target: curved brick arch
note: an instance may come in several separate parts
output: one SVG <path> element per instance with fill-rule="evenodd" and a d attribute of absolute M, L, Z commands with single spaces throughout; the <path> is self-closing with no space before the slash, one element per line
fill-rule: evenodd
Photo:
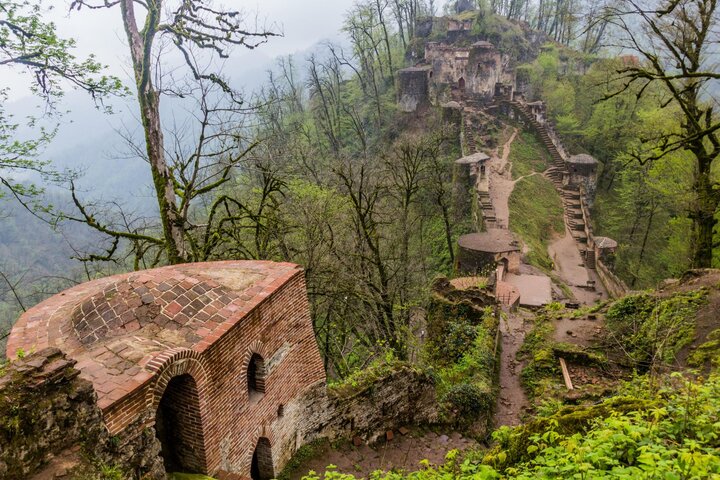
<path fill-rule="evenodd" d="M 153 359 L 148 365 L 148 369 L 157 371 L 156 378 L 147 393 L 146 403 L 155 423 L 158 419 L 162 408 L 164 413 L 166 406 L 162 406 L 166 392 L 169 392 L 168 387 L 173 381 L 188 375 L 192 380 L 193 396 L 195 398 L 189 403 L 194 404 L 193 411 L 196 410 L 196 415 L 191 415 L 188 420 L 192 431 L 200 430 L 197 446 L 192 448 L 196 453 L 195 460 L 197 471 L 207 474 L 211 463 L 209 443 L 210 428 L 208 399 L 209 395 L 210 380 L 205 363 L 201 356 L 192 350 L 184 349 L 172 349 Z"/>
<path fill-rule="evenodd" d="M 197 385 L 202 415 L 204 418 L 207 405 L 207 396 L 209 388 L 209 377 L 205 363 L 201 356 L 193 350 L 179 348 L 166 351 L 156 357 L 148 363 L 147 368 L 152 371 L 157 372 L 153 386 L 148 391 L 147 406 L 155 411 L 170 380 L 174 377 L 186 374 L 192 376 Z"/>
<path fill-rule="evenodd" d="M 271 428 L 261 425 L 252 434 L 250 442 L 247 444 L 244 458 L 241 464 L 242 474 L 249 478 L 250 478 L 250 474 L 253 456 L 255 452 L 256 447 L 261 439 L 266 439 L 269 443 L 270 448 L 274 448 L 275 440 L 273 432 Z M 274 460 L 273 462 L 273 468 L 274 466 Z"/>
<path fill-rule="evenodd" d="M 263 394 L 265 393 L 267 376 L 266 367 L 266 363 L 269 356 L 268 354 L 266 345 L 261 340 L 255 340 L 243 351 L 241 364 L 242 366 L 241 372 L 248 372 L 250 367 L 250 363 L 254 355 L 258 355 L 261 357 L 263 362 L 259 372 L 262 378 L 262 388 L 258 390 Z M 245 375 L 240 383 L 243 392 L 240 394 L 246 401 L 250 401 L 250 391 L 248 383 L 247 375 Z"/>

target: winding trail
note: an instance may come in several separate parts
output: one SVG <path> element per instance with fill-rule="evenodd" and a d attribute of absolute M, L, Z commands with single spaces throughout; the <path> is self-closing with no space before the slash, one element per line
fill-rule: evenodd
<path fill-rule="evenodd" d="M 502 156 L 498 156 L 498 152 L 495 151 L 489 162 L 489 192 L 492 203 L 495 210 L 496 222 L 501 228 L 508 228 L 509 224 L 509 211 L 508 202 L 514 188 L 516 181 L 512 181 L 512 164 L 508 163 L 512 145 L 518 134 L 518 130 L 516 127 L 511 136 L 503 146 L 503 151 Z"/>
<path fill-rule="evenodd" d="M 500 322 L 501 349 L 499 371 L 499 394 L 497 400 L 494 421 L 496 427 L 506 425 L 511 426 L 520 424 L 522 414 L 529 404 L 528 400 L 520 382 L 520 372 L 522 367 L 516 358 L 517 353 L 524 341 L 525 333 L 525 319 L 522 313 L 514 312 L 505 312 L 504 318 Z M 509 199 L 514 189 L 516 183 L 527 176 L 512 180 L 512 165 L 509 161 L 512 145 L 519 133 L 518 129 L 514 128 L 512 134 L 502 147 L 502 156 L 496 150 L 489 161 L 489 193 L 495 212 L 497 226 L 501 228 L 509 228 Z"/>
<path fill-rule="evenodd" d="M 593 305 L 597 300 L 608 298 L 602 283 L 594 272 L 587 268 L 581 255 L 576 241 L 566 224 L 564 236 L 558 238 L 548 245 L 548 252 L 554 263 L 553 272 L 568 286 L 577 302 L 587 305 Z M 589 280 L 594 280 L 596 291 L 585 288 Z"/>
<path fill-rule="evenodd" d="M 522 366 L 516 359 L 517 353 L 523 344 L 525 336 L 525 317 L 522 311 L 507 313 L 506 317 L 501 319 L 500 327 L 502 342 L 502 350 L 500 358 L 499 379 L 500 389 L 497 400 L 494 422 L 496 427 L 507 425 L 514 426 L 521 423 L 521 414 L 528 408 L 529 403 L 521 384 L 520 377 Z"/>

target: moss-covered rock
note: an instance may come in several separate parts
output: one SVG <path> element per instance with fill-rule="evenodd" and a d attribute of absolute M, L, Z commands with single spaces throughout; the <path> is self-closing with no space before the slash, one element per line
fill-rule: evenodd
<path fill-rule="evenodd" d="M 532 436 L 550 431 L 566 436 L 587 431 L 593 424 L 595 420 L 608 417 L 612 415 L 647 410 L 655 405 L 654 401 L 629 397 L 614 397 L 598 405 L 578 407 L 574 406 L 567 406 L 563 407 L 553 415 L 537 418 L 523 425 L 513 428 L 504 427 L 496 431 L 494 437 L 498 443 L 483 457 L 483 463 L 491 465 L 500 470 L 510 465 L 515 465 L 532 457 L 527 448 L 532 445 Z"/>

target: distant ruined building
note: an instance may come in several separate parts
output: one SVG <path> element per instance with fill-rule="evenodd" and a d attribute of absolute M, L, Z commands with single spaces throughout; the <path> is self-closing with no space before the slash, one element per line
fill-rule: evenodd
<path fill-rule="evenodd" d="M 463 214 L 469 214 L 468 203 L 460 198 L 470 185 L 475 186 L 479 228 L 492 232 L 509 227 L 497 221 L 490 197 L 487 174 L 488 146 L 477 140 L 478 132 L 489 119 L 499 115 L 509 117 L 534 132 L 550 154 L 553 162 L 544 175 L 551 180 L 562 197 L 566 223 L 577 243 L 588 268 L 596 271 L 609 293 L 615 296 L 623 294 L 628 288 L 611 271 L 613 254 L 618 244 L 602 236 L 598 242 L 592 232 L 589 209 L 593 203 L 597 181 L 598 161 L 588 154 L 569 155 L 548 118 L 545 105 L 542 101 L 527 101 L 527 84 L 519 85 L 515 68 L 519 60 L 473 31 L 476 19 L 463 16 L 425 19 L 419 21 L 415 32 L 423 39 L 424 55 L 414 66 L 400 70 L 398 76 L 398 105 L 401 111 L 420 115 L 431 106 L 441 106 L 446 121 L 454 121 L 460 126 L 463 157 L 456 162 L 455 204 Z M 459 271 L 466 274 L 475 273 L 480 268 L 468 258 L 491 258 L 493 252 L 484 247 L 473 250 L 474 243 L 465 238 L 459 245 Z M 536 32 L 523 30 L 527 43 L 540 51 L 542 42 Z M 509 269 L 499 261 L 490 262 L 498 268 L 491 278 L 500 283 Z M 488 262 L 483 260 L 483 269 L 489 269 Z M 458 111 L 457 115 L 447 112 Z"/>
<path fill-rule="evenodd" d="M 398 95 L 401 109 L 406 112 L 412 112 L 431 104 L 444 103 L 455 99 L 452 94 L 471 95 L 479 100 L 492 101 L 498 85 L 514 85 L 514 73 L 508 69 L 509 57 L 500 53 L 492 44 L 486 41 L 478 41 L 467 47 L 457 47 L 439 42 L 428 42 L 425 47 L 424 62 L 416 66 L 400 70 L 399 75 Z"/>

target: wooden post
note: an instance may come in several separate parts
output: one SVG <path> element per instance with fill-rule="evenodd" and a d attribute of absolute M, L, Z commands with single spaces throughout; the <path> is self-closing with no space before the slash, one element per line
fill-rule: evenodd
<path fill-rule="evenodd" d="M 568 390 L 572 390 L 574 389 L 570 376 L 566 363 L 564 359 L 565 358 L 560 358 L 559 360 L 565 384 Z"/>

